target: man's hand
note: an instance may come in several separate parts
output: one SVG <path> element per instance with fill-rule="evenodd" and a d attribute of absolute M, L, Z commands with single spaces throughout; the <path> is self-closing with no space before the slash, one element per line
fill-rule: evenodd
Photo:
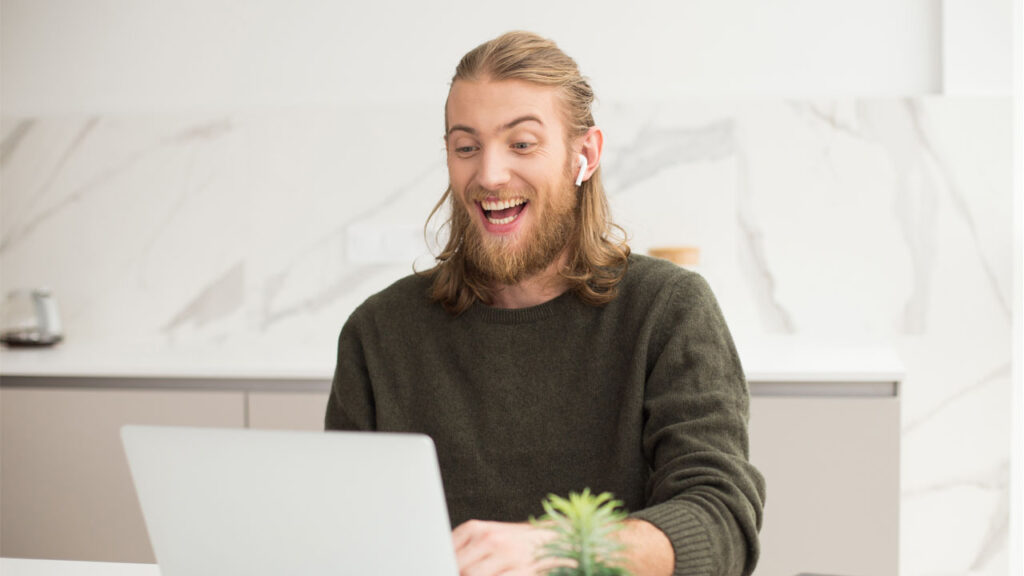
<path fill-rule="evenodd" d="M 470 520 L 454 529 L 452 535 L 460 576 L 491 576 L 500 574 L 504 576 L 534 576 L 542 574 L 559 565 L 551 560 L 538 561 L 537 557 L 543 544 L 554 537 L 554 533 L 527 523 L 511 523 Z"/>
<path fill-rule="evenodd" d="M 510 523 L 470 520 L 457 527 L 452 534 L 460 576 L 538 576 L 564 564 L 552 559 L 536 560 L 543 544 L 555 537 L 554 532 L 525 523 Z M 622 556 L 628 569 L 636 576 L 658 576 L 672 574 L 674 566 L 674 552 L 670 542 L 663 532 L 646 521 L 629 519 L 623 521 L 623 529 L 615 535 L 626 546 Z"/>

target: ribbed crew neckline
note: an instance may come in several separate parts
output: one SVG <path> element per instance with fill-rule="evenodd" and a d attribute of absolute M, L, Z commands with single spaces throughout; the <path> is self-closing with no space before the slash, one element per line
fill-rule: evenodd
<path fill-rule="evenodd" d="M 573 290 L 568 290 L 549 301 L 532 307 L 511 309 L 491 307 L 478 301 L 465 313 L 471 317 L 487 323 L 510 324 L 524 324 L 543 320 L 554 316 L 567 309 L 575 298 Z"/>

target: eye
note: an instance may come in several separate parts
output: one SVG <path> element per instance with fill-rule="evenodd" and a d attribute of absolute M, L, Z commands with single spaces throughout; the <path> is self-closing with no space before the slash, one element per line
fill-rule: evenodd
<path fill-rule="evenodd" d="M 530 149 L 535 144 L 531 142 L 517 142 L 511 145 L 513 150 L 520 151 L 525 151 Z"/>
<path fill-rule="evenodd" d="M 455 153 L 463 156 L 471 154 L 478 150 L 478 146 L 469 145 L 464 146 L 459 146 L 454 148 Z"/>

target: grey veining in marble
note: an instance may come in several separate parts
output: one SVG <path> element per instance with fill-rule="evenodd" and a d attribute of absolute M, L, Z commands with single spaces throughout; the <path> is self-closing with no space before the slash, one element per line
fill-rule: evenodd
<path fill-rule="evenodd" d="M 924 413 L 917 416 L 911 421 L 902 426 L 902 434 L 906 436 L 914 433 L 924 425 L 932 420 L 937 414 L 950 407 L 956 405 L 957 400 L 995 383 L 1000 384 L 1009 383 L 1011 376 L 1011 366 L 1008 362 L 999 366 L 976 382 L 963 387 L 950 396 L 943 399 Z"/>
<path fill-rule="evenodd" d="M 734 119 L 715 120 L 705 125 L 693 127 L 655 127 L 653 117 L 630 141 L 618 146 L 619 152 L 614 164 L 615 170 L 605 175 L 605 185 L 609 195 L 627 194 L 633 189 L 662 172 L 675 166 L 705 162 L 712 162 L 736 154 Z"/>
<path fill-rule="evenodd" d="M 171 333 L 188 322 L 200 327 L 229 315 L 244 304 L 244 291 L 245 267 L 243 262 L 239 261 L 223 274 L 208 285 L 162 328 L 162 332 Z"/>
<path fill-rule="evenodd" d="M 31 201 L 25 209 L 26 213 L 33 213 L 35 206 L 49 195 L 55 180 L 62 172 L 65 166 L 99 122 L 99 118 L 90 118 L 82 124 L 80 128 L 63 148 L 61 155 L 46 180 L 42 182 L 39 188 L 30 195 Z M 7 249 L 12 243 L 29 234 L 41 223 L 52 217 L 67 207 L 73 202 L 79 201 L 81 197 L 77 194 L 32 216 L 22 228 L 6 232 L 0 242 L 0 253 Z M 31 122 L 24 122 L 19 124 L 19 128 L 24 127 L 24 130 L 15 129 L 14 138 L 9 147 L 5 141 L 4 156 L 15 153 L 18 145 L 29 129 Z"/>
<path fill-rule="evenodd" d="M 795 332 L 794 323 L 790 315 L 776 297 L 775 282 L 771 268 L 767 260 L 763 244 L 764 234 L 757 221 L 757 217 L 750 208 L 750 199 L 753 193 L 746 174 L 744 157 L 742 153 L 738 155 L 738 198 L 736 215 L 738 231 L 741 237 L 738 259 L 745 278 L 749 283 L 749 294 L 756 302 L 762 329 L 768 333 L 780 333 L 791 334 Z"/>
<path fill-rule="evenodd" d="M 9 158 L 17 148 L 21 141 L 32 128 L 35 122 L 35 119 L 23 119 L 16 122 L 10 131 L 4 134 L 2 141 L 0 141 L 0 166 L 7 163 Z"/>
<path fill-rule="evenodd" d="M 926 130 L 921 106 L 910 100 L 908 104 L 915 131 L 919 138 L 919 146 L 936 167 L 943 183 L 943 187 L 949 196 L 958 216 L 968 228 L 976 256 L 984 271 L 991 286 L 992 293 L 1005 311 L 1008 322 L 1012 313 L 1009 301 L 1010 286 L 1000 286 L 996 269 L 998 265 L 992 262 L 981 243 L 977 224 L 971 210 L 967 195 L 950 171 L 948 162 L 944 160 L 931 142 Z"/>
<path fill-rule="evenodd" d="M 1008 511 L 1010 506 L 1010 496 L 1008 486 L 1010 464 L 1008 460 L 992 472 L 990 488 L 997 496 L 994 508 L 995 512 L 992 516 L 988 527 L 982 537 L 981 544 L 975 557 L 969 567 L 969 571 L 979 573 L 989 568 L 998 568 L 995 559 L 1001 553 L 1005 553 L 1009 536 L 1009 514 L 1001 511 Z"/>

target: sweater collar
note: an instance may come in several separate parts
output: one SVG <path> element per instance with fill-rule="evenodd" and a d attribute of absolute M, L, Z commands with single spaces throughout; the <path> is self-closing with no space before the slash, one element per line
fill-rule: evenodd
<path fill-rule="evenodd" d="M 511 325 L 535 322 L 555 316 L 569 309 L 577 300 L 572 290 L 568 290 L 553 299 L 538 305 L 525 308 L 507 309 L 488 306 L 478 301 L 465 313 L 467 317 L 490 323 L 507 324 Z"/>

